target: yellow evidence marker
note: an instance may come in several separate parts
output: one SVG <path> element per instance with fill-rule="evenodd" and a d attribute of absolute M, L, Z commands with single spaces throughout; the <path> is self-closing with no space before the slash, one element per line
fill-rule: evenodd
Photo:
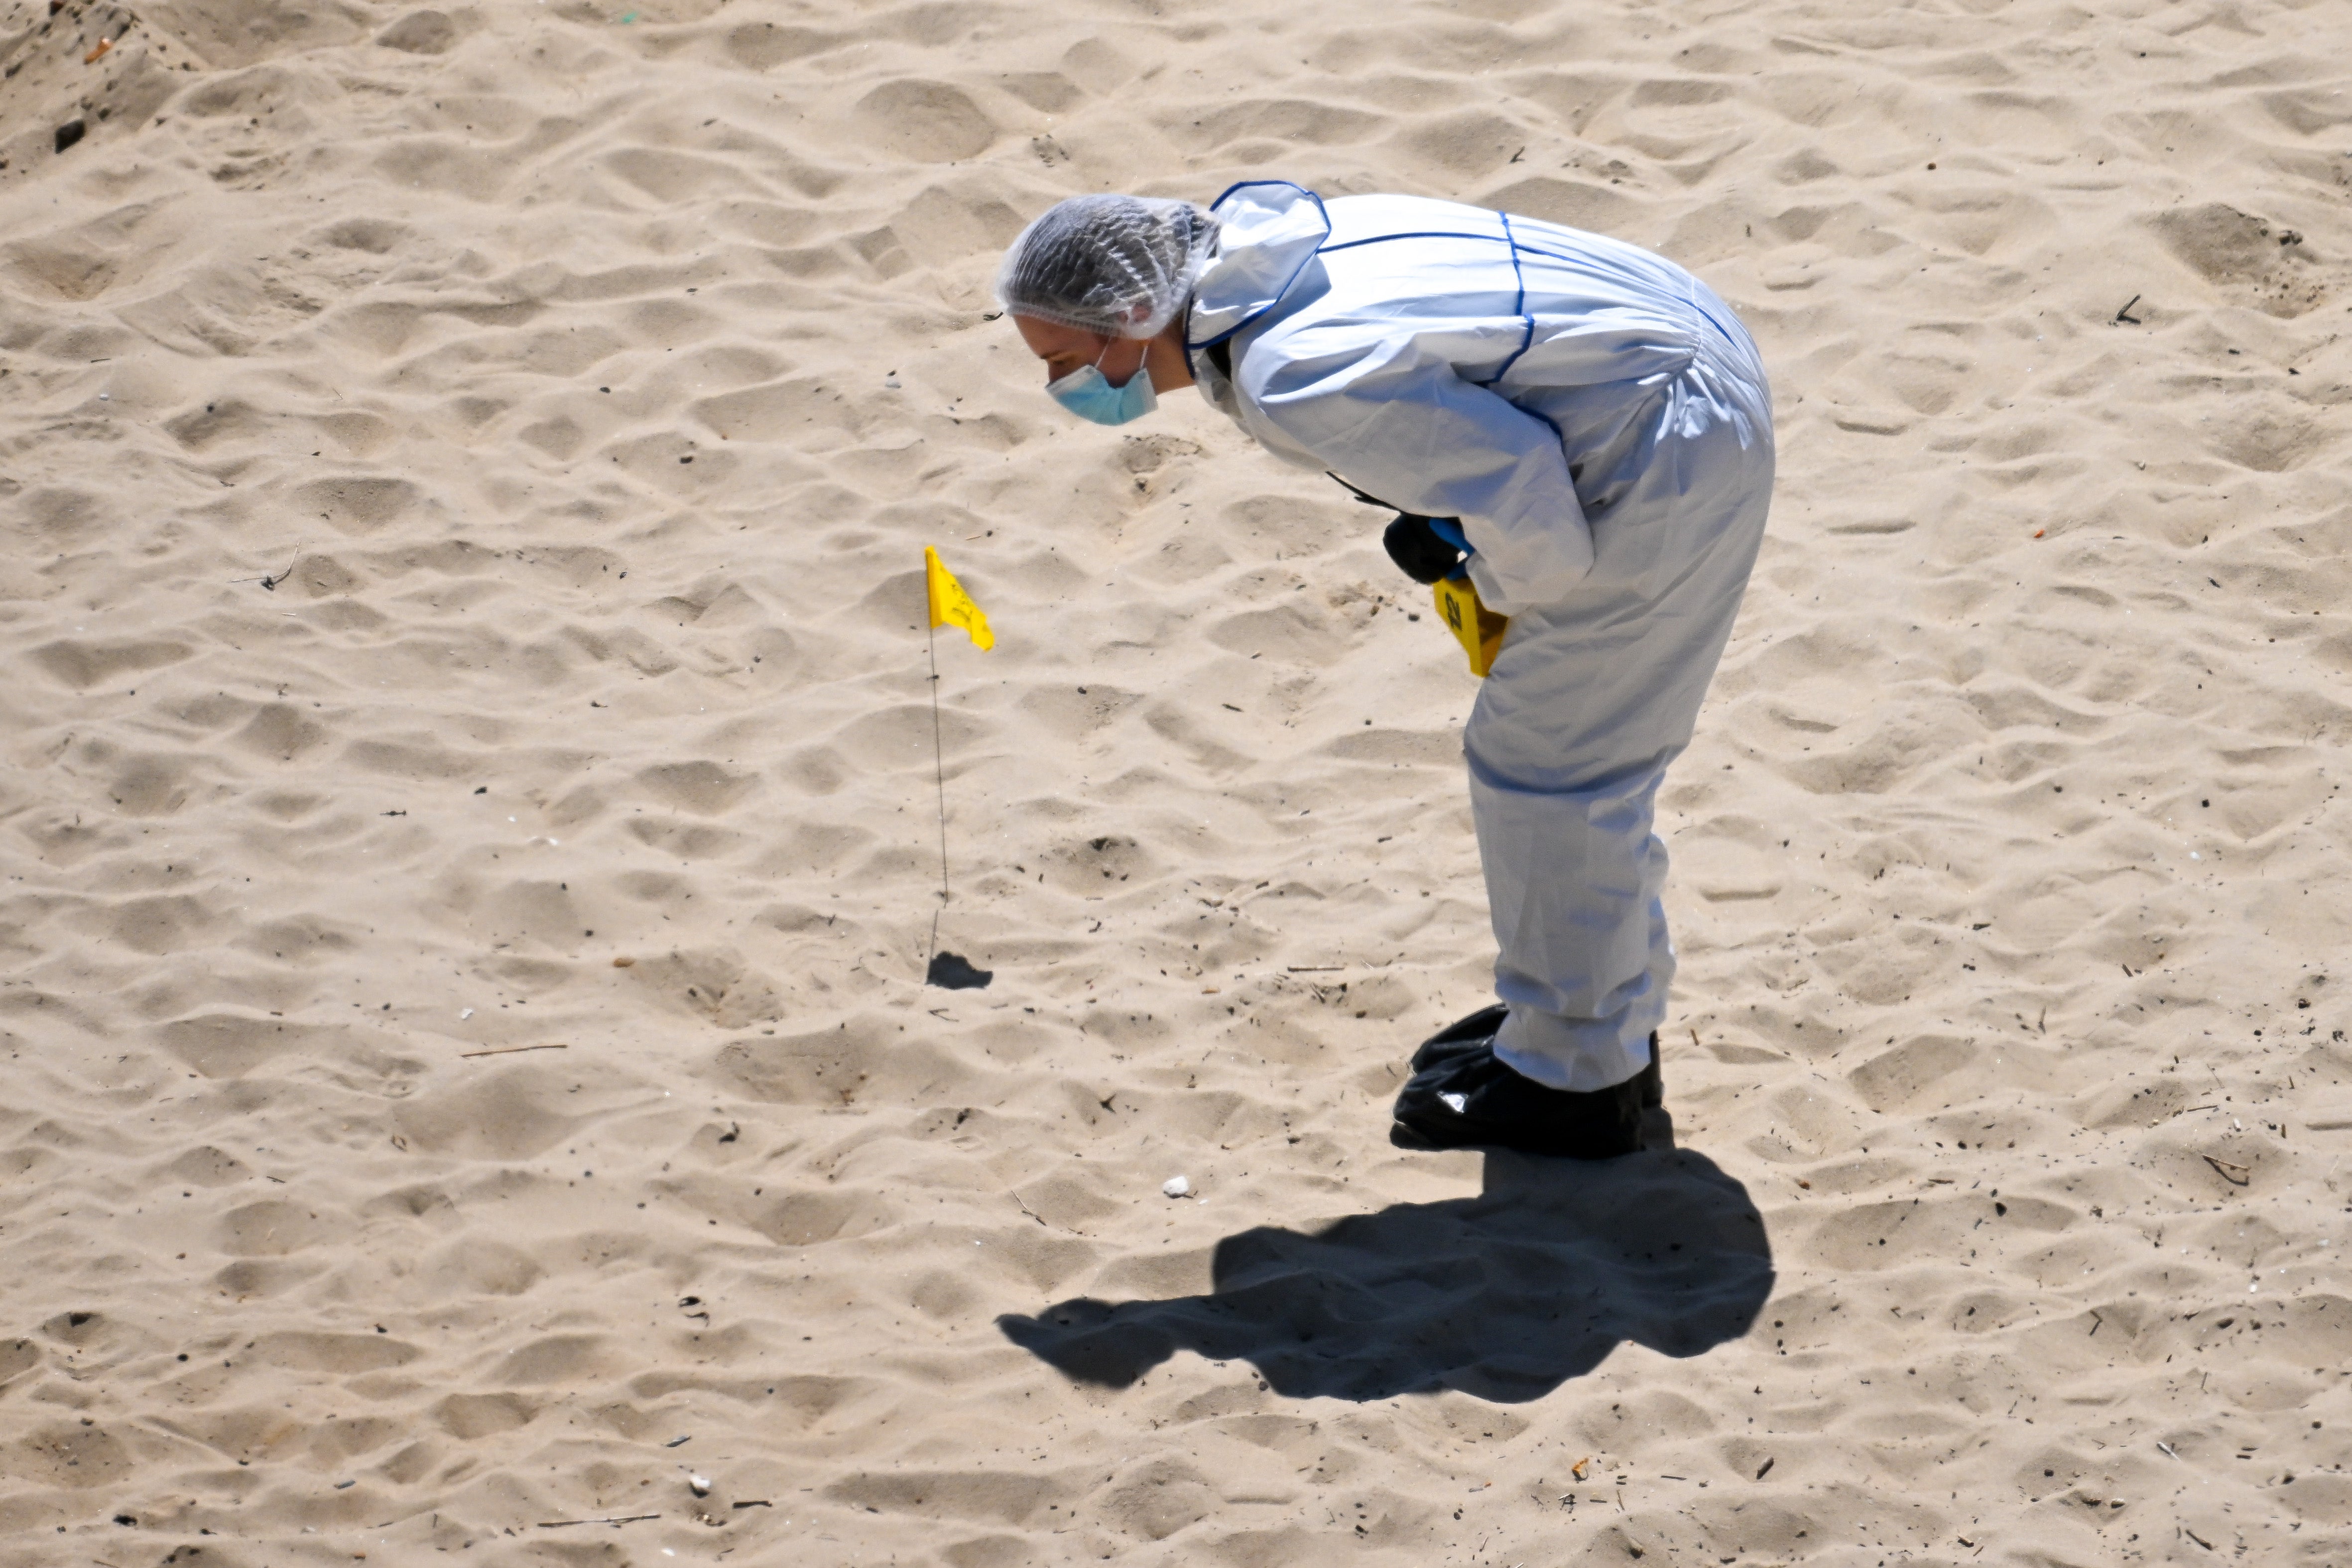
<path fill-rule="evenodd" d="M 1509 618 L 1486 610 L 1479 599 L 1475 585 L 1466 578 L 1441 580 L 1433 586 L 1436 612 L 1465 648 L 1471 674 L 1483 679 L 1489 674 L 1509 624 Z"/>
<path fill-rule="evenodd" d="M 995 639 L 986 616 L 951 572 L 944 565 L 934 548 L 924 547 L 929 626 L 955 625 L 966 631 L 974 644 L 983 652 L 993 648 Z"/>

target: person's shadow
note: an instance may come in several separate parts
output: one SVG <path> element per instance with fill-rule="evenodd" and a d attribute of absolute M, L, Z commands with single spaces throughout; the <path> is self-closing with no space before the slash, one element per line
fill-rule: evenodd
<path fill-rule="evenodd" d="M 1259 1227 L 1224 1239 L 1214 1248 L 1211 1294 L 1111 1303 L 1083 1298 L 997 1322 L 1007 1337 L 1078 1382 L 1122 1389 L 1178 1351 L 1254 1364 L 1268 1386 L 1285 1396 L 1366 1401 L 1454 1388 L 1497 1403 L 1534 1400 L 1591 1370 L 1628 1340 L 1673 1357 L 1693 1356 L 1746 1333 L 1769 1296 L 1775 1279 L 1764 1224 L 1743 1186 L 1701 1155 L 1672 1149 L 1592 1164 L 1489 1153 L 1478 1197 L 1396 1206 L 1309 1232 Z"/>

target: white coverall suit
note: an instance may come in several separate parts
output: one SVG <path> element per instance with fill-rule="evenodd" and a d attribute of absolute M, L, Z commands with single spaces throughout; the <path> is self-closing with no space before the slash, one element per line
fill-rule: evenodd
<path fill-rule="evenodd" d="M 1660 903 L 1667 855 L 1653 831 L 1654 797 L 1667 765 L 1686 747 L 1761 540 L 1775 467 L 1769 395 L 1756 346 L 1728 308 L 1691 274 L 1633 245 L 1530 219 L 1428 199 L 1378 195 L 1323 200 L 1298 186 L 1270 182 L 1237 185 L 1212 207 L 1223 227 L 1186 319 L 1193 371 L 1209 400 L 1275 455 L 1339 477 L 1406 512 L 1458 519 L 1475 551 L 1468 570 L 1485 604 L 1513 621 L 1465 731 L 1473 811 L 1498 947 L 1496 992 L 1509 1009 L 1495 1052 L 1510 1068 L 1554 1089 L 1588 1092 L 1626 1081 L 1646 1066 L 1675 964 Z M 1230 382 L 1204 350 L 1225 344 Z"/>

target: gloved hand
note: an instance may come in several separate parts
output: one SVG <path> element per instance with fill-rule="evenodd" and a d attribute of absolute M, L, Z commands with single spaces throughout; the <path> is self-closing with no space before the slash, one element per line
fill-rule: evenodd
<path fill-rule="evenodd" d="M 1460 540 L 1458 521 L 1400 513 L 1384 530 L 1383 545 L 1392 559 L 1413 581 L 1432 585 L 1460 571 L 1466 553 Z"/>
<path fill-rule="evenodd" d="M 1466 573 L 1465 562 L 1471 550 L 1458 519 L 1408 514 L 1348 483 L 1334 473 L 1328 475 L 1363 503 L 1397 511 L 1397 515 L 1384 530 L 1383 544 L 1393 561 L 1414 581 L 1427 585 Z"/>

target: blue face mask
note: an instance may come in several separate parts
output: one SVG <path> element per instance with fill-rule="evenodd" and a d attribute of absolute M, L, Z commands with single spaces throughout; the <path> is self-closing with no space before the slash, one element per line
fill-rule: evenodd
<path fill-rule="evenodd" d="M 1156 395 L 1147 371 L 1139 366 L 1124 386 L 1113 387 L 1099 370 L 1099 361 L 1047 384 L 1047 392 L 1066 409 L 1086 420 L 1103 425 L 1118 425 L 1144 416 L 1156 409 Z"/>

